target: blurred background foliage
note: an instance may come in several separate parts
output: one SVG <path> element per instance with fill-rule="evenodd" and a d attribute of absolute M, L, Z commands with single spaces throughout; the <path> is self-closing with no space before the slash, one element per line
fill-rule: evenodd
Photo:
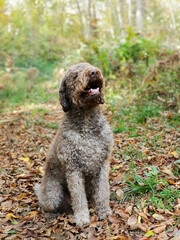
<path fill-rule="evenodd" d="M 121 118 L 122 115 L 133 121 L 140 123 L 146 122 L 148 118 L 160 115 L 161 111 L 174 110 L 171 118 L 173 123 L 177 125 L 180 100 L 180 56 L 179 52 L 180 46 L 180 0 L 174 0 L 87 0 L 53 0 L 49 1 L 39 0 L 0 0 L 0 97 L 1 111 L 5 111 L 10 108 L 19 105 L 57 102 L 57 92 L 59 80 L 64 72 L 70 65 L 83 61 L 87 61 L 101 69 L 105 77 L 108 86 L 106 91 L 107 103 L 116 123 L 114 128 L 115 132 L 123 131 L 127 119 Z"/>

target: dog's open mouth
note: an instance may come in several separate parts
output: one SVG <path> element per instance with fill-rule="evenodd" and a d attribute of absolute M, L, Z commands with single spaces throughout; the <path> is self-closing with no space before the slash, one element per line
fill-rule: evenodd
<path fill-rule="evenodd" d="M 95 88 L 91 88 L 86 90 L 86 94 L 87 96 L 94 95 L 99 93 L 99 87 Z"/>
<path fill-rule="evenodd" d="M 102 87 L 102 82 L 99 80 L 95 81 L 93 81 L 89 83 L 84 92 L 86 96 L 90 96 L 94 95 L 99 94 L 100 90 Z"/>

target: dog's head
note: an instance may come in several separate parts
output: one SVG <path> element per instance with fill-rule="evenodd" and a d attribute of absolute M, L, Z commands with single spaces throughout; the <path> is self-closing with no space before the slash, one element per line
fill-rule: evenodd
<path fill-rule="evenodd" d="M 75 65 L 74 65 L 68 69 L 61 80 L 61 85 L 59 91 L 59 99 L 64 111 L 66 112 L 73 108 L 74 107 L 78 108 L 89 109 L 104 103 L 104 80 L 101 71 L 97 68 L 93 66 L 88 63 L 80 63 Z"/>

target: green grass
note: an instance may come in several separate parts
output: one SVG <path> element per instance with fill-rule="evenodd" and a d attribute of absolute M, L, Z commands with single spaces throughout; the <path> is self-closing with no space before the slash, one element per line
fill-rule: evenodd
<path fill-rule="evenodd" d="M 151 171 L 149 172 L 144 171 L 143 174 L 145 177 L 138 175 L 136 169 L 135 169 L 128 174 L 126 174 L 124 178 L 126 187 L 123 190 L 125 193 L 123 201 L 132 197 L 132 196 L 136 196 L 139 198 L 138 196 L 147 196 L 148 193 L 150 193 L 149 198 L 147 198 L 146 203 L 147 205 L 151 202 L 154 206 L 155 207 L 159 207 L 159 208 L 172 210 L 173 209 L 173 205 L 177 199 L 178 198 L 180 197 L 180 190 L 174 188 L 168 185 L 168 184 L 165 179 L 160 179 L 162 178 L 158 177 L 159 172 L 157 168 L 155 167 L 151 167 Z"/>
<path fill-rule="evenodd" d="M 122 107 L 117 104 L 118 105 L 110 105 L 109 109 L 112 113 L 113 128 L 113 132 L 116 133 L 126 132 L 130 132 L 131 137 L 135 137 L 139 136 L 138 133 L 138 126 L 142 124 L 143 125 L 147 123 L 148 119 L 155 118 L 160 118 L 162 119 L 169 124 L 169 128 L 173 128 L 174 127 L 176 128 L 180 126 L 180 120 L 179 115 L 176 110 L 170 110 L 174 112 L 172 116 L 167 118 L 160 114 L 164 111 L 167 111 L 167 108 L 164 107 L 153 102 L 148 102 L 150 103 L 143 102 L 143 103 L 136 105 L 127 105 L 126 107 Z"/>
<path fill-rule="evenodd" d="M 137 136 L 138 136 L 137 131 L 136 133 L 138 124 L 144 124 L 146 123 L 148 119 L 155 117 L 160 117 L 160 112 L 162 109 L 160 106 L 150 102 L 150 103 L 139 104 L 137 105 L 132 105 L 124 107 L 119 108 L 119 106 L 118 105 L 109 107 L 113 114 L 112 115 L 112 119 L 114 123 L 115 127 L 114 125 L 113 132 L 116 133 L 123 132 L 127 132 L 127 131 L 131 132 L 132 137 Z"/>
<path fill-rule="evenodd" d="M 32 117 L 33 116 L 37 114 L 39 114 L 43 117 L 45 115 L 50 113 L 50 111 L 42 107 L 39 107 L 35 109 L 31 112 Z"/>
<path fill-rule="evenodd" d="M 158 184 L 157 173 L 158 175 L 158 170 L 154 167 L 152 167 L 152 173 L 143 172 L 148 177 L 144 178 L 143 178 L 137 174 L 136 169 L 134 169 L 134 173 L 129 175 L 126 175 L 125 179 L 127 187 L 123 189 L 126 193 L 126 195 L 141 194 L 146 193 L 150 191 L 154 192 L 157 184 Z M 132 178 L 133 178 L 133 180 L 129 180 Z"/>

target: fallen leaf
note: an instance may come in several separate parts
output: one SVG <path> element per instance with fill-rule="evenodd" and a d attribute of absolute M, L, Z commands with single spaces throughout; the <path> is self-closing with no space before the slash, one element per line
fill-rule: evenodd
<path fill-rule="evenodd" d="M 141 223 L 141 216 L 138 216 L 138 223 Z"/>
<path fill-rule="evenodd" d="M 145 149 L 143 153 L 148 154 L 150 154 L 150 150 L 149 149 Z"/>
<path fill-rule="evenodd" d="M 175 151 L 174 151 L 169 154 L 173 156 L 176 158 L 178 158 L 178 153 Z"/>
<path fill-rule="evenodd" d="M 50 228 L 46 230 L 46 236 L 50 237 L 52 229 L 51 231 L 51 228 Z"/>
<path fill-rule="evenodd" d="M 111 240 L 128 240 L 130 239 L 122 235 L 118 235 L 113 237 L 112 236 Z"/>
<path fill-rule="evenodd" d="M 38 169 L 39 173 L 42 175 L 44 175 L 44 167 L 40 166 Z"/>
<path fill-rule="evenodd" d="M 159 221 L 163 221 L 164 219 L 164 217 L 162 215 L 156 214 L 151 215 L 157 220 Z"/>
<path fill-rule="evenodd" d="M 122 200 L 124 196 L 124 192 L 120 189 L 119 188 L 116 192 L 116 196 L 118 200 Z"/>
<path fill-rule="evenodd" d="M 7 218 L 21 218 L 18 216 L 13 215 L 15 214 L 9 213 L 4 217 Z"/>
<path fill-rule="evenodd" d="M 165 231 L 159 234 L 159 238 L 165 240 L 169 240 L 169 238 L 166 233 Z"/>
<path fill-rule="evenodd" d="M 25 173 L 23 173 L 17 176 L 20 178 L 25 176 Z"/>
<path fill-rule="evenodd" d="M 130 216 L 132 213 L 132 211 L 133 205 L 128 206 L 125 210 L 125 213 L 128 213 Z"/>
<path fill-rule="evenodd" d="M 163 166 L 162 168 L 162 172 L 168 174 L 171 178 L 176 179 L 178 178 L 176 177 L 175 177 L 171 169 L 171 163 L 170 165 L 166 167 L 167 166 Z"/>
<path fill-rule="evenodd" d="M 29 160 L 31 159 L 22 157 L 18 159 L 24 161 L 26 162 L 31 161 Z"/>
<path fill-rule="evenodd" d="M 18 196 L 18 200 L 22 200 L 23 198 L 27 196 L 28 193 L 23 193 Z"/>
<path fill-rule="evenodd" d="M 138 226 L 142 231 L 147 232 L 148 230 L 148 225 L 144 223 L 140 224 L 142 223 L 138 223 Z"/>
<path fill-rule="evenodd" d="M 160 233 L 164 231 L 165 231 L 166 227 L 166 225 L 164 225 L 153 229 L 153 232 L 156 233 Z"/>
<path fill-rule="evenodd" d="M 180 212 L 180 204 L 179 204 L 174 207 L 176 214 L 178 214 L 179 216 Z"/>
<path fill-rule="evenodd" d="M 37 215 L 38 213 L 38 211 L 32 211 L 27 214 L 33 215 Z"/>
<path fill-rule="evenodd" d="M 133 215 L 129 217 L 127 223 L 129 225 L 131 230 L 133 230 L 137 228 L 137 216 L 135 215 Z"/>
<path fill-rule="evenodd" d="M 178 231 L 173 239 L 174 240 L 179 240 L 180 238 L 180 231 Z"/>
<path fill-rule="evenodd" d="M 144 236 L 139 238 L 137 239 L 139 240 L 149 240 L 151 238 Z"/>
<path fill-rule="evenodd" d="M 144 235 L 147 237 L 153 236 L 154 234 L 151 230 L 147 230 L 149 231 Z"/>
<path fill-rule="evenodd" d="M 148 220 L 148 217 L 144 214 L 146 213 L 140 212 L 138 214 L 145 219 Z"/>
<path fill-rule="evenodd" d="M 172 185 L 176 185 L 175 184 L 174 180 L 167 180 L 168 183 Z"/>
<path fill-rule="evenodd" d="M 129 217 L 129 215 L 125 213 L 121 212 L 118 213 L 121 217 L 122 218 L 125 220 L 127 220 Z"/>
<path fill-rule="evenodd" d="M 14 225 L 17 225 L 19 223 L 14 219 L 10 222 Z"/>
<path fill-rule="evenodd" d="M 111 223 L 119 223 L 120 221 L 120 219 L 115 215 L 110 215 L 109 214 L 108 219 Z"/>
<path fill-rule="evenodd" d="M 167 113 L 169 114 L 166 115 L 166 118 L 171 118 L 174 114 L 175 113 L 171 111 Z"/>

